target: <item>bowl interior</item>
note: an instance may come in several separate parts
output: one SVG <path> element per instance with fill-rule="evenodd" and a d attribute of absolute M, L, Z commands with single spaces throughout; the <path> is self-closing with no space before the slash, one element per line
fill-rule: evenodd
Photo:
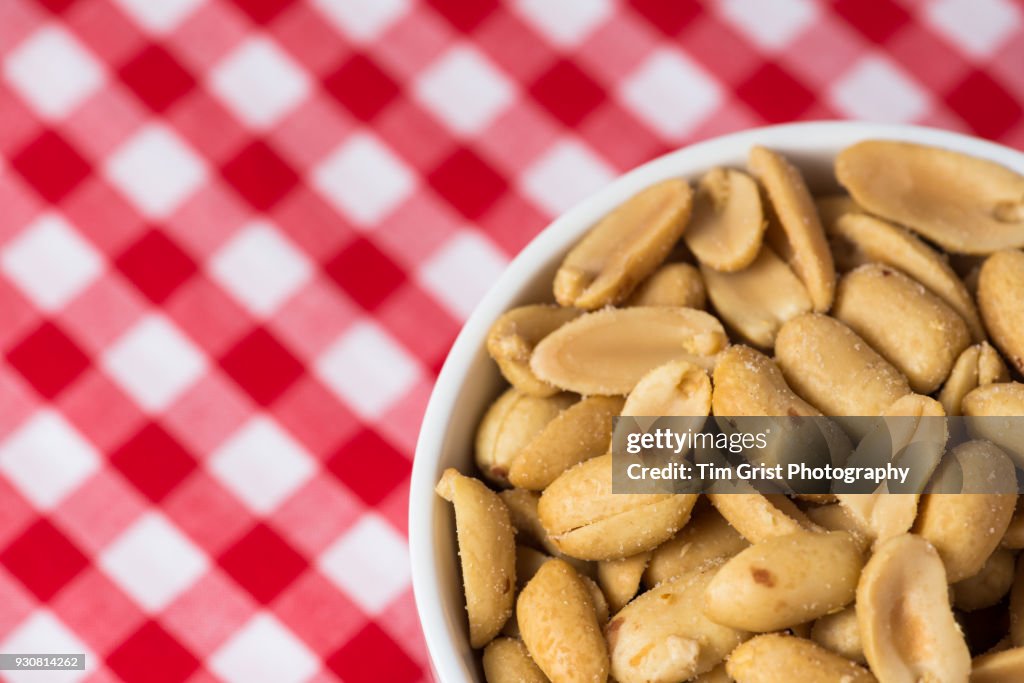
<path fill-rule="evenodd" d="M 640 189 L 670 177 L 696 178 L 714 166 L 744 167 L 748 149 L 759 144 L 779 151 L 801 168 L 814 192 L 836 189 L 831 163 L 839 150 L 858 141 L 871 138 L 901 139 L 948 148 L 991 159 L 1024 173 L 1024 155 L 1016 151 L 963 135 L 928 128 L 851 122 L 815 122 L 755 129 L 698 143 L 649 162 L 624 175 L 553 222 L 524 249 L 478 305 L 453 346 L 430 399 L 417 446 L 411 485 L 409 531 L 413 582 L 417 606 L 435 673 L 442 683 L 483 680 L 476 655 L 468 645 L 466 617 L 458 565 L 453 516 L 450 505 L 432 493 L 443 469 L 452 466 L 467 474 L 474 471 L 473 452 L 475 429 L 483 413 L 505 384 L 483 343 L 491 323 L 506 310 L 520 304 L 552 301 L 551 284 L 555 270 L 566 252 L 599 218 Z"/>

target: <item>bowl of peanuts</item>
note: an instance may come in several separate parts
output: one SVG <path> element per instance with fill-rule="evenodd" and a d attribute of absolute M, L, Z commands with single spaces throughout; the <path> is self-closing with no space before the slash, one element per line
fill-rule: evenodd
<path fill-rule="evenodd" d="M 791 681 L 997 682 L 1024 678 L 1024 510 L 1018 509 L 1017 469 L 1024 469 L 1024 432 L 1012 419 L 973 433 L 954 449 L 963 462 L 985 461 L 1009 484 L 986 493 L 758 494 L 612 492 L 612 418 L 627 416 L 956 417 L 1024 416 L 1024 154 L 988 141 L 936 129 L 855 122 L 812 122 L 753 129 L 691 145 L 634 169 L 555 220 L 516 257 L 466 322 L 441 372 L 422 423 L 411 481 L 409 531 L 414 593 L 434 672 L 442 683 L 477 681 L 779 683 Z"/>

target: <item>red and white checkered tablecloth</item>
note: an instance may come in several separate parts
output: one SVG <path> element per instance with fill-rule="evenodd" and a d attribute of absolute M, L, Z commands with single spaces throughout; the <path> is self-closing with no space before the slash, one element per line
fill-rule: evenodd
<path fill-rule="evenodd" d="M 518 0 L 501 5 L 490 0 L 0 0 L 0 526 L 0 652 L 86 652 L 88 681 L 409 682 L 430 678 L 411 594 L 405 535 L 409 470 L 418 424 L 434 378 L 461 323 L 510 258 L 555 215 L 622 171 L 686 142 L 767 122 L 844 117 L 921 123 L 962 130 L 1024 148 L 1024 6 L 1012 0 L 724 0 L 706 3 L 660 0 Z M 5 673 L 4 681 L 65 680 L 65 674 Z"/>

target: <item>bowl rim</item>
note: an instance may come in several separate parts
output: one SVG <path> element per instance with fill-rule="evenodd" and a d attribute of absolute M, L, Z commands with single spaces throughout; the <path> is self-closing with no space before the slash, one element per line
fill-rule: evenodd
<path fill-rule="evenodd" d="M 417 611 L 436 679 L 443 682 L 474 680 L 455 644 L 462 634 L 452 632 L 439 589 L 438 561 L 433 533 L 437 509 L 434 491 L 449 423 L 474 360 L 493 321 L 507 309 L 525 283 L 530 281 L 554 251 L 564 250 L 605 213 L 642 188 L 665 178 L 702 172 L 712 167 L 716 157 L 720 159 L 741 151 L 743 159 L 747 149 L 755 144 L 820 155 L 827 149 L 843 147 L 868 138 L 891 139 L 932 145 L 975 155 L 1024 172 L 1024 153 L 990 141 L 956 132 L 922 126 L 854 121 L 810 121 L 752 128 L 700 141 L 650 160 L 621 175 L 555 218 L 522 249 L 488 290 L 467 319 L 450 350 L 432 390 L 417 439 L 410 484 L 408 530 L 412 583 Z"/>

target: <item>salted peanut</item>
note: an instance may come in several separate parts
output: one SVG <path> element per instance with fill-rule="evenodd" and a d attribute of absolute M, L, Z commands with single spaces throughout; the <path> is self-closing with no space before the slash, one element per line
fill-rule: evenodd
<path fill-rule="evenodd" d="M 576 401 L 572 396 L 565 394 L 542 398 L 526 395 L 511 387 L 499 397 L 486 412 L 477 430 L 475 444 L 475 459 L 480 472 L 486 480 L 498 486 L 509 486 L 508 475 L 513 460 L 524 447 L 541 432 L 547 424 Z"/>
<path fill-rule="evenodd" d="M 1024 647 L 1018 647 L 994 653 L 986 654 L 973 659 L 970 679 L 970 683 L 1007 683 L 1024 680 Z"/>
<path fill-rule="evenodd" d="M 609 610 L 613 613 L 617 612 L 629 602 L 637 593 L 645 570 L 652 554 L 648 551 L 634 556 L 613 560 L 602 561 L 597 564 L 597 581 L 607 601 Z"/>
<path fill-rule="evenodd" d="M 792 319 L 783 325 L 776 339 L 776 360 L 788 383 L 797 394 L 828 416 L 867 416 L 878 415 L 899 398 L 911 392 L 906 377 L 869 346 L 862 338 L 840 321 L 820 314 L 806 314 Z"/>
<path fill-rule="evenodd" d="M 946 378 L 958 356 L 970 343 L 969 331 L 962 318 L 938 297 L 930 293 L 921 285 L 891 267 L 878 264 L 866 264 L 844 275 L 837 289 L 833 315 L 868 342 L 875 350 L 905 375 L 914 391 L 927 395 L 938 388 Z"/>
<path fill-rule="evenodd" d="M 774 247 L 789 264 L 806 287 L 816 312 L 826 312 L 832 304 L 835 285 L 835 271 L 831 253 L 812 198 L 799 171 L 780 155 L 762 147 L 754 146 L 748 155 L 748 165 L 764 186 L 785 237 L 784 243 L 773 243 Z"/>
<path fill-rule="evenodd" d="M 674 538 L 658 546 L 652 553 L 643 578 L 645 586 L 651 587 L 677 576 L 708 567 L 734 556 L 750 545 L 713 507 L 708 506 L 700 510 Z"/>
<path fill-rule="evenodd" d="M 739 646 L 730 656 L 726 665 L 727 673 L 738 683 L 789 683 L 796 680 L 805 683 L 875 683 L 876 679 L 871 673 L 851 661 L 831 652 L 811 641 L 800 637 L 777 634 L 764 634 L 751 639 Z"/>
<path fill-rule="evenodd" d="M 726 655 L 749 635 L 744 632 L 714 623 L 705 616 L 702 608 L 703 596 L 718 568 L 709 568 L 670 579 L 636 598 L 612 618 L 605 630 L 610 655 L 612 676 L 620 683 L 668 683 L 672 681 L 684 681 L 710 670 L 723 661 Z"/>
<path fill-rule="evenodd" d="M 672 361 L 651 370 L 640 379 L 627 398 L 621 412 L 622 416 L 687 416 L 702 417 L 710 414 L 712 393 L 711 380 L 703 369 L 686 361 Z"/>
<path fill-rule="evenodd" d="M 611 308 L 586 314 L 561 327 L 538 344 L 531 359 L 531 368 L 538 377 L 559 387 L 587 395 L 627 395 L 647 372 L 670 361 L 684 360 L 709 370 L 713 367 L 716 355 L 727 346 L 728 340 L 720 321 L 703 311 L 685 308 L 651 307 L 632 307 L 619 309 Z"/>
<path fill-rule="evenodd" d="M 611 441 L 613 418 L 619 414 L 624 403 L 621 397 L 590 396 L 568 407 L 547 423 L 542 430 L 513 457 L 508 473 L 508 480 L 513 486 L 533 490 L 542 490 L 569 468 L 579 463 L 607 452 Z"/>
<path fill-rule="evenodd" d="M 980 386 L 985 386 L 989 384 L 1009 381 L 1009 372 L 999 353 L 986 341 L 968 347 L 960 354 L 939 394 L 939 399 L 948 415 L 957 416 L 962 415 L 962 401 L 967 394 Z"/>
<path fill-rule="evenodd" d="M 952 308 L 967 324 L 974 341 L 982 341 L 987 337 L 971 294 L 958 275 L 943 256 L 909 231 L 878 218 L 862 213 L 848 213 L 841 216 L 832 226 L 833 237 L 840 239 L 847 245 L 848 271 L 866 263 L 874 262 L 895 268 L 922 285 Z"/>
<path fill-rule="evenodd" d="M 534 547 L 544 551 L 546 560 L 550 555 L 566 561 L 580 574 L 586 576 L 594 576 L 596 569 L 592 563 L 569 557 L 561 553 L 547 533 L 540 521 L 538 510 L 539 493 L 522 489 L 507 489 L 499 492 L 499 496 L 508 508 L 511 522 L 516 532 L 518 541 L 530 544 Z M 526 582 L 521 580 L 520 585 Z"/>
<path fill-rule="evenodd" d="M 917 683 L 921 681 L 959 683 L 966 681 L 970 670 L 970 654 L 950 608 L 946 574 L 942 560 L 934 547 L 920 536 L 904 534 L 879 543 L 863 570 L 857 589 L 856 609 L 864 653 L 872 671 L 885 683 Z"/>
<path fill-rule="evenodd" d="M 731 416 L 818 416 L 822 414 L 794 393 L 787 383 L 781 371 L 772 359 L 751 348 L 741 345 L 733 345 L 720 354 L 713 376 L 714 390 L 712 400 L 713 414 Z"/>
<path fill-rule="evenodd" d="M 795 504 L 783 495 L 764 495 L 757 493 L 750 487 L 751 493 L 715 493 L 706 495 L 718 512 L 749 542 L 757 544 L 778 536 L 783 536 L 801 531 L 822 531 Z"/>
<path fill-rule="evenodd" d="M 1017 502 L 1013 516 L 1000 543 L 1001 546 L 1012 550 L 1018 550 L 1024 548 L 1024 497 L 1019 496 Z"/>
<path fill-rule="evenodd" d="M 766 223 L 758 186 L 752 177 L 740 171 L 715 167 L 701 178 L 695 196 L 690 224 L 682 237 L 697 259 L 706 267 L 725 272 L 741 270 L 753 262 L 761 246 Z"/>
<path fill-rule="evenodd" d="M 612 494 L 612 454 L 606 454 L 577 465 L 555 480 L 543 493 L 539 502 L 538 511 L 542 524 L 559 550 L 573 557 L 588 560 L 608 560 L 628 557 L 654 548 L 674 535 L 687 521 L 698 496 L 694 494 Z"/>
<path fill-rule="evenodd" d="M 993 418 L 1003 416 L 1017 417 L 1024 416 L 1024 384 L 1015 382 L 989 384 L 973 390 L 966 395 L 962 402 L 962 413 L 968 417 L 967 424 L 968 432 L 975 438 L 989 440 L 1004 450 L 1015 462 L 1020 467 L 1024 467 L 1024 425 L 1021 420 L 998 420 Z"/>
<path fill-rule="evenodd" d="M 716 666 L 709 671 L 699 675 L 692 679 L 692 683 L 733 683 L 733 679 L 727 674 L 725 664 L 723 663 Z"/>
<path fill-rule="evenodd" d="M 747 631 L 764 632 L 779 630 L 802 624 L 840 609 L 853 601 L 863 561 L 860 546 L 848 532 L 801 532 L 767 539 L 744 550 L 726 562 L 709 585 L 705 594 L 705 614 L 716 623 Z"/>
<path fill-rule="evenodd" d="M 1015 493 L 962 494 L 958 493 L 930 493 L 922 497 L 914 532 L 926 539 L 936 548 L 943 560 L 950 583 L 961 581 L 978 573 L 1000 542 L 1012 517 L 1017 498 Z M 936 471 L 936 479 L 941 480 L 944 468 L 952 464 L 954 457 L 959 464 L 958 473 L 966 482 L 965 489 L 971 490 L 970 477 L 1004 483 L 1008 491 L 1017 489 L 1013 465 L 1002 451 L 990 443 L 982 441 L 970 441 L 955 447 Z"/>
<path fill-rule="evenodd" d="M 609 667 L 607 652 L 590 591 L 569 564 L 557 559 L 553 559 L 545 563 L 520 593 L 515 607 L 523 641 L 531 658 L 553 683 L 602 683 L 607 679 Z"/>
<path fill-rule="evenodd" d="M 1018 372 L 1024 373 L 1024 299 L 1020 296 L 1024 288 L 1024 251 L 1016 249 L 995 253 L 986 260 L 979 273 L 978 288 L 978 302 L 986 325 L 996 345 L 1006 356 Z M 1020 212 L 1019 223 L 1021 231 L 1024 236 L 1024 195 L 1020 199 Z"/>
<path fill-rule="evenodd" d="M 699 270 L 689 263 L 666 263 L 660 267 L 637 287 L 626 302 L 626 306 L 664 306 L 703 309 L 706 305 L 706 292 L 704 283 Z"/>
<path fill-rule="evenodd" d="M 870 212 L 906 226 L 947 250 L 954 253 L 982 254 L 1024 245 L 1024 177 L 996 163 L 953 151 L 912 143 L 887 140 L 868 140 L 851 146 L 840 152 L 835 161 L 836 176 L 857 202 Z"/>
<path fill-rule="evenodd" d="M 515 581 L 515 549 L 514 532 L 507 509 L 499 497 L 478 480 L 464 476 L 450 467 L 443 474 L 436 488 L 437 494 L 454 505 L 458 544 L 469 623 L 470 641 L 473 648 L 481 648 L 496 636 L 512 612 Z"/>
<path fill-rule="evenodd" d="M 671 179 L 646 188 L 619 206 L 595 225 L 568 253 L 557 272 L 554 281 L 554 297 L 561 305 L 590 310 L 623 301 L 641 281 L 653 272 L 665 259 L 686 228 L 692 206 L 692 193 L 688 183 L 680 179 Z"/>
<path fill-rule="evenodd" d="M 1016 569 L 1013 583 L 1011 587 L 1009 606 L 1010 618 L 1010 637 L 1013 648 L 1024 646 L 1024 560 L 1024 556 L 1017 557 Z"/>
<path fill-rule="evenodd" d="M 519 307 L 508 311 L 498 318 L 492 326 L 486 340 L 487 351 L 495 361 L 504 377 L 520 392 L 531 396 L 546 397 L 559 393 L 557 388 L 537 378 L 529 368 L 529 360 L 534 348 L 538 342 L 557 328 L 581 314 L 580 310 L 550 305 L 538 304 Z"/>
<path fill-rule="evenodd" d="M 547 683 L 547 678 L 530 657 L 524 644 L 519 639 L 504 638 L 497 638 L 487 645 L 483 653 L 482 662 L 487 683 Z"/>
<path fill-rule="evenodd" d="M 1014 554 L 1008 550 L 999 547 L 989 557 L 978 573 L 953 585 L 955 607 L 965 611 L 974 611 L 995 605 L 1009 592 L 1014 580 Z"/>
<path fill-rule="evenodd" d="M 867 664 L 863 651 L 855 605 L 851 605 L 838 612 L 823 616 L 816 620 L 811 629 L 810 638 L 823 647 L 847 659 L 860 664 Z"/>
<path fill-rule="evenodd" d="M 745 269 L 733 272 L 720 272 L 702 265 L 701 270 L 710 300 L 725 323 L 747 341 L 759 347 L 770 348 L 773 344 L 778 330 L 786 320 L 811 310 L 812 304 L 806 288 L 784 261 L 780 259 L 770 247 L 765 245 L 752 263 Z"/>

